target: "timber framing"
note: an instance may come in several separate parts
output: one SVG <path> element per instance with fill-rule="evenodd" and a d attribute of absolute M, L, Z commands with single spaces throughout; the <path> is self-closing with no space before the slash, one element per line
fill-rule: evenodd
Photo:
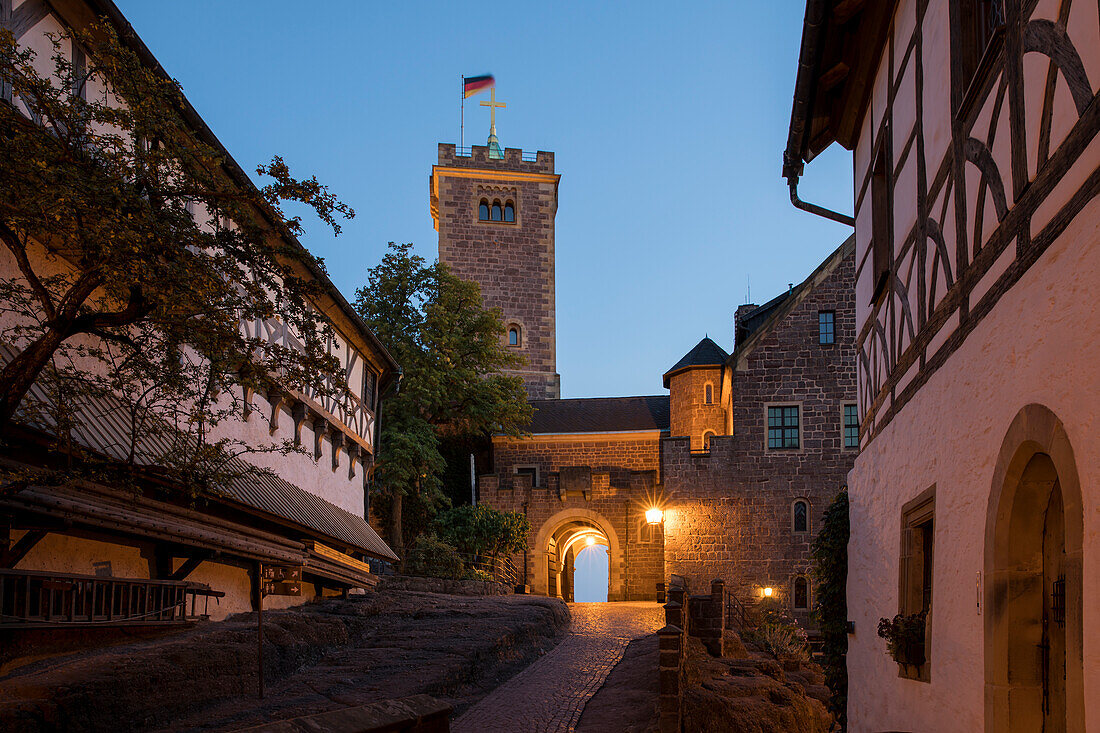
<path fill-rule="evenodd" d="M 925 63 L 942 63 L 944 59 L 924 59 L 926 17 L 931 0 L 917 0 L 908 36 L 899 38 L 897 20 L 888 18 L 881 34 L 873 24 L 846 30 L 835 20 L 842 2 L 809 0 L 785 175 L 792 173 L 790 161 L 809 161 L 831 141 L 853 148 L 859 136 L 847 136 L 849 121 L 869 114 L 869 99 L 827 97 L 820 80 L 836 68 L 831 49 L 842 42 L 851 44 L 867 65 L 881 66 L 888 75 L 886 99 L 876 103 L 876 119 L 861 125 L 871 156 L 866 168 L 854 171 L 856 219 L 871 202 L 870 192 L 874 155 L 885 150 L 890 210 L 916 210 L 907 231 L 894 233 L 887 292 L 862 314 L 857 341 L 861 419 L 861 446 L 866 446 L 899 413 L 1100 191 L 1100 170 L 1074 170 L 1100 131 L 1100 106 L 1080 54 L 1066 30 L 1071 7 L 1083 0 L 1066 0 L 1057 6 L 1058 19 L 1034 17 L 1037 4 L 1028 0 L 1004 0 L 1004 21 L 991 30 L 983 48 L 972 48 L 973 38 L 961 31 L 969 21 L 958 2 L 949 1 L 950 85 L 947 108 L 926 109 Z M 925 128 L 929 114 L 950 115 L 950 141 L 942 153 L 930 160 Z M 1056 146 L 1052 141 L 1056 89 L 1067 91 L 1076 118 Z M 1024 93 L 1023 54 L 1039 54 L 1047 65 L 1044 85 Z M 856 282 L 864 278 L 872 248 L 861 238 Z M 911 129 L 897 130 L 899 103 L 916 110 Z M 903 201 L 894 183 L 905 176 L 916 184 Z M 1072 169 L 1077 184 L 1070 191 L 1060 186 Z M 1058 206 L 1047 200 L 1058 189 Z M 880 4 L 894 12 L 896 2 Z"/>

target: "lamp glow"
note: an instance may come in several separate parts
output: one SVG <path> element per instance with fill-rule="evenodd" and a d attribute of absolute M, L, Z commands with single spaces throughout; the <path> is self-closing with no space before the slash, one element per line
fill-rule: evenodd
<path fill-rule="evenodd" d="M 663 511 L 655 507 L 647 510 L 645 513 L 647 523 L 651 525 L 659 524 L 663 518 Z"/>
<path fill-rule="evenodd" d="M 587 537 L 585 541 L 587 546 L 591 547 L 591 546 L 595 545 L 596 541 L 595 537 L 591 535 Z"/>
<path fill-rule="evenodd" d="M 766 597 L 770 597 L 772 596 L 774 591 L 772 587 L 767 587 L 763 588 L 763 595 Z"/>

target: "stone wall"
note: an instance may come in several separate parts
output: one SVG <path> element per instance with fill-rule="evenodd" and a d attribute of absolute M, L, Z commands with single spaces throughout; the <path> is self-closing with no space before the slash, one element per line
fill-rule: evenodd
<path fill-rule="evenodd" d="M 733 435 L 712 437 L 709 453 L 693 453 L 688 438 L 672 437 L 662 441 L 662 475 L 668 505 L 665 514 L 665 572 L 684 575 L 697 585 L 719 576 L 728 580 L 730 591 L 742 596 L 759 595 L 761 587 L 772 586 L 778 596 L 790 602 L 794 577 L 809 574 L 811 542 L 826 507 L 845 483 L 857 451 L 843 448 L 842 404 L 855 402 L 853 256 L 849 253 L 789 314 L 755 341 L 750 351 L 733 355 L 738 364 L 732 379 Z M 800 406 L 800 448 L 774 451 L 767 448 L 767 405 L 776 403 Z M 818 336 L 818 311 L 833 310 L 836 314 L 836 344 L 820 346 Z M 793 533 L 792 506 L 800 498 L 810 504 L 808 533 Z M 800 621 L 808 621 L 808 613 L 795 613 Z M 814 591 L 811 579 L 809 600 L 812 605 Z"/>
<path fill-rule="evenodd" d="M 456 156 L 454 144 L 439 144 L 439 164 L 433 168 L 431 183 L 431 206 L 438 233 L 438 259 L 460 278 L 479 283 L 485 307 L 500 309 L 505 325 L 520 327 L 520 344 L 514 348 L 526 358 L 526 366 L 510 373 L 523 377 L 530 399 L 555 398 L 559 397 L 559 378 L 556 372 L 555 234 L 558 177 L 554 172 L 554 154 L 540 151 L 537 161 L 525 162 L 519 149 L 506 148 L 503 160 L 490 159 L 484 146 L 473 146 L 471 156 Z M 515 222 L 479 221 L 478 208 L 481 199 L 515 202 Z"/>
<path fill-rule="evenodd" d="M 525 512 L 531 525 L 528 553 L 513 558 L 518 567 L 527 567 L 527 583 L 534 593 L 546 593 L 547 547 L 542 546 L 539 537 L 551 537 L 560 525 L 573 521 L 588 522 L 610 536 L 611 586 L 609 600 L 650 600 L 656 598 L 656 584 L 661 581 L 664 565 L 661 529 L 649 530 L 645 524 L 644 511 L 655 498 L 659 457 L 659 438 L 657 432 L 637 435 L 580 435 L 566 437 L 494 440 L 494 474 L 479 477 L 480 501 L 500 510 Z M 561 470 L 572 467 L 589 467 L 592 476 L 587 490 L 562 491 Z M 516 474 L 517 467 L 536 467 L 534 485 L 528 475 Z M 554 561 L 566 562 L 564 556 Z"/>

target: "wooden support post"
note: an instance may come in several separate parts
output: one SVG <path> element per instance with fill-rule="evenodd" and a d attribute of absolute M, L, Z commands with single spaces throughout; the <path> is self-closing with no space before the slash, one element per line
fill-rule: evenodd
<path fill-rule="evenodd" d="M 6 548 L 0 555 L 0 568 L 11 569 L 42 539 L 46 536 L 47 532 L 44 530 L 28 530 L 11 548 Z"/>
<path fill-rule="evenodd" d="M 301 428 L 306 419 L 308 412 L 307 405 L 303 402 L 299 401 L 294 404 L 292 411 L 292 415 L 294 423 L 294 442 L 295 446 L 299 446 L 301 442 Z"/>

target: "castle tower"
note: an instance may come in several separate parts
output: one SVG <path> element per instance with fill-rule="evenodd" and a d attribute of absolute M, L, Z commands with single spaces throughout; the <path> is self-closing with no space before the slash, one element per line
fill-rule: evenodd
<path fill-rule="evenodd" d="M 711 339 L 704 338 L 663 376 L 664 386 L 670 389 L 670 434 L 675 437 L 689 435 L 691 450 L 703 450 L 709 448 L 709 436 L 726 434 L 726 412 L 722 405 L 723 369 L 729 355 Z"/>
<path fill-rule="evenodd" d="M 430 181 L 430 205 L 438 240 L 439 261 L 448 265 L 456 276 L 479 283 L 485 307 L 500 309 L 506 326 L 505 343 L 525 357 L 527 363 L 521 369 L 508 373 L 523 377 L 529 399 L 559 398 L 560 378 L 556 371 L 555 222 L 559 176 L 554 173 L 554 153 L 539 151 L 535 157 L 513 148 L 499 149 L 494 126 L 488 146 L 473 146 L 465 156 L 452 144 L 438 144 L 438 164 L 433 166 Z"/>

